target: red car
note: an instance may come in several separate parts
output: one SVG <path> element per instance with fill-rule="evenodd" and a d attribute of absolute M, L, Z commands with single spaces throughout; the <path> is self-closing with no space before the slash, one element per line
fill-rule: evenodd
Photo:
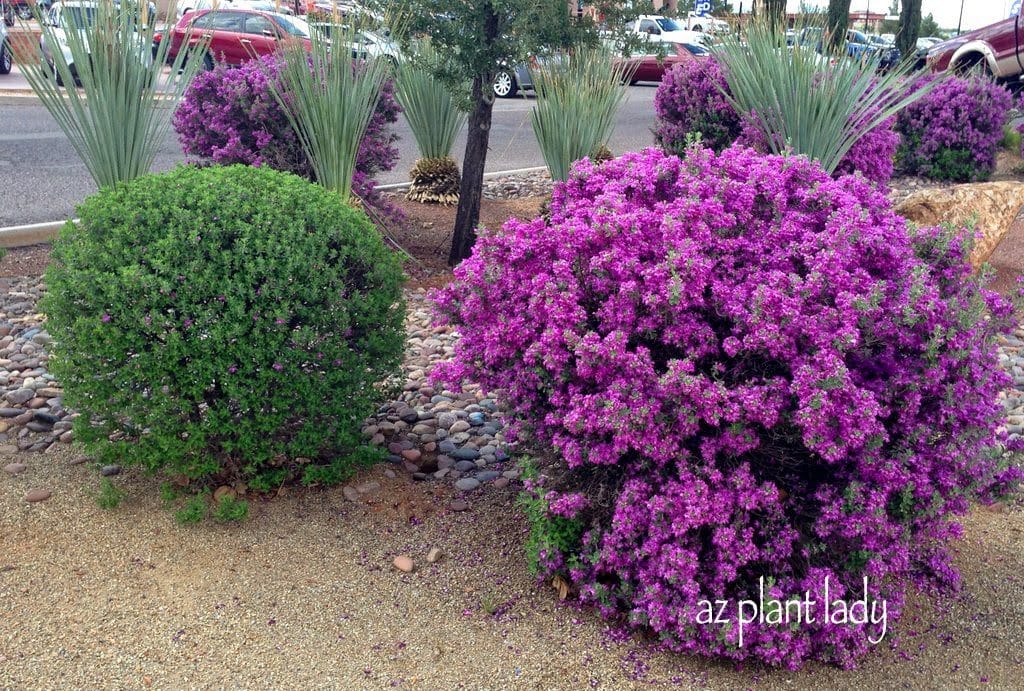
<path fill-rule="evenodd" d="M 676 65 L 690 60 L 703 59 L 709 55 L 709 51 L 705 48 L 696 44 L 684 43 L 665 43 L 667 54 L 661 61 L 656 55 L 642 56 L 629 61 L 637 67 L 629 83 L 634 84 L 641 81 L 653 81 L 660 82 L 666 72 Z"/>
<path fill-rule="evenodd" d="M 181 50 L 189 50 L 203 41 L 209 41 L 209 50 L 204 59 L 207 68 L 212 69 L 214 61 L 234 66 L 240 65 L 254 57 L 271 54 L 276 51 L 283 42 L 302 41 L 308 49 L 310 45 L 310 27 L 303 19 L 273 12 L 242 9 L 216 9 L 198 11 L 184 15 L 170 33 L 172 43 L 168 51 L 170 58 L 176 57 Z"/>

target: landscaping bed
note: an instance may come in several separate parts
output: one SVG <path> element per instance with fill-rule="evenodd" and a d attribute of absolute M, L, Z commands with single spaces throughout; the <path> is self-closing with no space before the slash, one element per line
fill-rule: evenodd
<path fill-rule="evenodd" d="M 447 689 L 541 688 L 545 689 L 673 687 L 690 688 L 809 687 L 852 688 L 1011 687 L 1021 672 L 1024 619 L 1019 600 L 1024 511 L 977 508 L 965 520 L 965 538 L 953 547 L 965 587 L 958 597 L 938 601 L 913 593 L 894 634 L 849 672 L 814 663 L 799 673 L 655 652 L 641 637 L 622 638 L 594 613 L 558 603 L 557 591 L 539 587 L 526 568 L 522 545 L 529 526 L 515 504 L 520 486 L 515 468 L 503 454 L 469 472 L 421 467 L 404 456 L 412 425 L 386 435 L 393 462 L 372 467 L 342 486 L 250 495 L 250 518 L 239 526 L 182 528 L 161 505 L 156 480 L 133 468 L 115 478 L 128 497 L 113 511 L 101 511 L 94 500 L 100 472 L 69 444 L 48 442 L 37 455 L 17 452 L 9 440 L 0 444 L 0 466 L 23 465 L 16 475 L 0 475 L 0 614 L 8 625 L 0 639 L 0 687 L 105 686 L 253 685 Z M 454 210 L 397 201 L 408 221 L 391 236 L 414 256 L 408 292 L 410 336 L 403 372 L 408 377 L 403 396 L 381 412 L 428 411 L 437 406 L 419 373 L 448 352 L 455 336 L 448 329 L 432 333 L 423 289 L 447 282 L 446 253 Z M 12 249 L 0 262 L 6 295 L 42 290 L 38 277 L 49 259 L 47 246 Z M 541 198 L 485 199 L 481 220 L 491 228 L 511 216 L 534 217 Z M 1004 363 L 1015 375 L 1014 398 L 1020 398 L 1024 375 L 1018 355 L 1024 332 L 1002 342 Z M 483 413 L 478 429 L 502 420 L 473 390 L 451 402 L 462 411 Z M 31 297 L 14 315 L 8 299 L 0 311 L 24 333 L 38 322 Z M 497 475 L 464 492 L 452 482 L 496 471 Z M 398 555 L 411 558 L 415 570 L 405 574 L 392 565 Z M 1019 399 L 1011 408 L 1011 424 L 1024 425 Z M 1004 241 L 1007 246 L 1024 241 L 1019 224 Z M 48 500 L 25 501 L 31 490 L 47 490 Z M 429 563 L 426 556 L 436 547 L 441 557 Z"/>

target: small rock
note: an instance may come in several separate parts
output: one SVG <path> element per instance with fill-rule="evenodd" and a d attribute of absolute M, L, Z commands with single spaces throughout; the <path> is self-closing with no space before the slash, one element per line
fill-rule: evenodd
<path fill-rule="evenodd" d="M 356 486 L 356 490 L 361 494 L 366 494 L 378 490 L 381 486 L 379 482 L 373 481 L 369 481 Z"/>
<path fill-rule="evenodd" d="M 4 467 L 5 472 L 13 476 L 17 475 L 23 472 L 27 469 L 27 465 L 20 463 L 10 463 Z"/>
<path fill-rule="evenodd" d="M 467 502 L 460 499 L 456 499 L 451 502 L 450 506 L 451 510 L 458 512 L 462 512 L 468 510 L 469 506 Z"/>
<path fill-rule="evenodd" d="M 478 467 L 476 465 L 473 461 L 461 460 L 454 464 L 455 469 L 461 472 L 466 472 L 474 470 Z"/>
<path fill-rule="evenodd" d="M 442 557 L 442 553 L 440 549 L 434 546 L 428 553 L 425 560 L 429 563 L 436 563 Z"/>
<path fill-rule="evenodd" d="M 486 482 L 497 479 L 500 474 L 496 471 L 484 471 L 477 474 L 476 477 L 480 482 Z"/>
<path fill-rule="evenodd" d="M 31 490 L 24 497 L 25 501 L 32 503 L 35 503 L 47 500 L 52 496 L 52 492 L 47 489 L 40 488 Z"/>
<path fill-rule="evenodd" d="M 395 568 L 404 573 L 411 573 L 414 569 L 414 561 L 409 557 L 404 555 L 396 556 L 393 561 Z"/>
<path fill-rule="evenodd" d="M 69 462 L 69 465 L 75 466 L 76 465 L 81 465 L 86 463 L 90 460 L 88 456 L 77 456 Z"/>
<path fill-rule="evenodd" d="M 420 450 L 416 449 L 406 449 L 401 452 L 401 456 L 406 460 L 412 463 L 417 463 L 421 458 L 422 454 Z"/>
<path fill-rule="evenodd" d="M 510 480 L 505 477 L 500 477 L 495 479 L 491 486 L 497 489 L 502 489 L 506 487 L 510 484 Z"/>
<path fill-rule="evenodd" d="M 100 475 L 107 477 L 114 476 L 120 474 L 122 468 L 118 465 L 104 465 L 100 470 Z"/>
<path fill-rule="evenodd" d="M 349 485 L 347 485 L 342 488 L 343 495 L 346 499 L 352 502 L 357 502 L 359 499 L 359 493 L 357 489 Z"/>
<path fill-rule="evenodd" d="M 471 425 L 467 421 L 463 420 L 458 420 L 449 428 L 449 432 L 453 435 L 466 432 L 470 429 Z"/>
<path fill-rule="evenodd" d="M 453 457 L 460 460 L 474 461 L 480 456 L 480 452 L 476 449 L 465 447 L 454 450 L 451 455 Z"/>
<path fill-rule="evenodd" d="M 477 489 L 480 485 L 480 481 L 475 478 L 462 478 L 455 482 L 455 487 L 462 491 L 471 491 Z"/>
<path fill-rule="evenodd" d="M 387 477 L 393 479 L 397 477 L 397 475 L 393 470 L 389 469 L 384 469 L 383 474 Z"/>
<path fill-rule="evenodd" d="M 234 498 L 236 495 L 236 490 L 230 486 L 222 485 L 217 488 L 214 492 L 213 497 L 216 502 L 220 502 L 223 498 L 227 497 Z"/>

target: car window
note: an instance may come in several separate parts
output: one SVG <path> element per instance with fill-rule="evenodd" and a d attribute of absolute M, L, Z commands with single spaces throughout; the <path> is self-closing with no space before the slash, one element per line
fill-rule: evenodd
<path fill-rule="evenodd" d="M 275 14 L 274 18 L 276 22 L 283 31 L 289 35 L 306 38 L 310 38 L 310 26 L 306 21 L 298 17 Z"/>
<path fill-rule="evenodd" d="M 705 48 L 701 46 L 687 43 L 688 44 L 682 44 L 684 49 L 693 55 L 706 55 L 710 52 Z"/>
<path fill-rule="evenodd" d="M 194 21 L 194 26 L 198 28 L 224 31 L 239 32 L 241 29 L 241 15 L 238 13 L 214 11 L 201 16 Z"/>
<path fill-rule="evenodd" d="M 276 34 L 273 24 L 269 19 L 261 15 L 255 14 L 250 14 L 245 17 L 244 28 L 243 32 L 247 34 L 262 35 L 264 32 L 268 32 L 272 35 Z"/>
<path fill-rule="evenodd" d="M 640 27 L 639 27 L 641 32 L 648 32 L 649 30 L 657 28 L 655 22 L 651 20 L 641 20 Z"/>
<path fill-rule="evenodd" d="M 667 18 L 658 18 L 657 23 L 663 31 L 679 31 L 683 28 L 671 19 Z"/>

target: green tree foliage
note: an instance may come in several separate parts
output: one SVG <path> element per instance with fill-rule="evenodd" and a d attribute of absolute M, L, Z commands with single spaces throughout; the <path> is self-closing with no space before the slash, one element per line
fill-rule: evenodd
<path fill-rule="evenodd" d="M 494 101 L 492 85 L 496 71 L 503 66 L 516 66 L 531 57 L 598 42 L 598 27 L 587 17 L 577 17 L 564 0 L 410 0 L 403 5 L 409 21 L 409 43 L 417 37 L 427 36 L 441 58 L 433 67 L 435 76 L 461 94 L 468 117 L 468 131 L 456 217 L 449 263 L 454 265 L 469 255 L 475 241 Z M 609 27 L 621 29 L 625 17 L 654 11 L 650 2 L 634 3 L 628 11 L 612 0 L 601 0 L 594 5 Z"/>
<path fill-rule="evenodd" d="M 938 37 L 943 35 L 942 29 L 939 26 L 934 18 L 932 13 L 930 13 L 923 17 L 920 23 L 918 37 Z"/>

